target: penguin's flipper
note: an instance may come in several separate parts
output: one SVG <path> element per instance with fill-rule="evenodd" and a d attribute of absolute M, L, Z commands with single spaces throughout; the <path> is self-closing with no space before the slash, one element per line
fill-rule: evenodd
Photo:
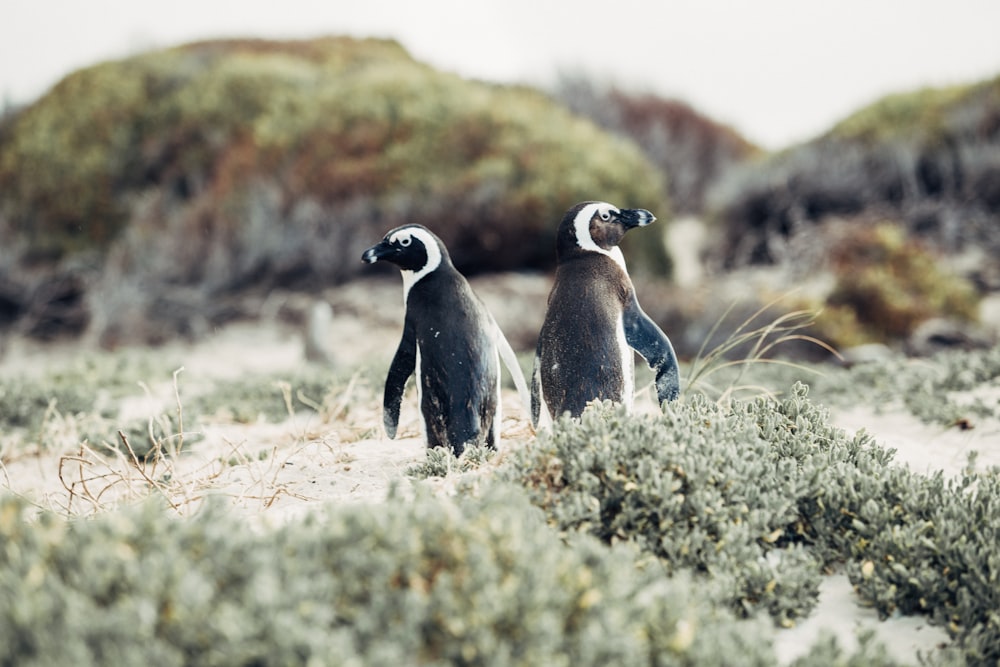
<path fill-rule="evenodd" d="M 405 322 L 402 337 L 389 369 L 386 380 L 383 405 L 384 406 L 383 421 L 386 432 L 390 439 L 394 439 L 396 434 L 402 400 L 408 378 L 413 374 L 416 364 L 416 336 L 415 329 L 408 317 Z"/>
<path fill-rule="evenodd" d="M 542 411 L 541 400 L 540 356 L 537 351 L 533 365 L 530 398 L 530 414 L 532 427 L 536 429 L 539 427 L 540 412 Z"/>
<path fill-rule="evenodd" d="M 496 334 L 496 341 L 500 357 L 507 368 L 517 389 L 520 400 L 525 410 L 530 414 L 531 406 L 531 399 L 528 388 L 516 355 L 508 341 L 498 325 L 494 322 L 494 326 Z"/>
<path fill-rule="evenodd" d="M 680 390 L 678 362 L 670 340 L 654 321 L 643 312 L 634 294 L 631 300 L 626 306 L 623 315 L 623 324 L 627 343 L 643 357 L 655 372 L 658 401 L 674 400 L 679 396 Z"/>

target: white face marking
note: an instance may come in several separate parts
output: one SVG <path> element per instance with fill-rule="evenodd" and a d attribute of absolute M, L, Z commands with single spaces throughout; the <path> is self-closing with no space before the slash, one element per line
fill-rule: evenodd
<path fill-rule="evenodd" d="M 427 255 L 427 263 L 419 271 L 401 270 L 403 280 L 404 304 L 407 300 L 409 291 L 416 282 L 439 267 L 442 259 L 441 253 L 437 243 L 433 236 L 425 230 L 414 227 L 399 229 L 388 238 L 390 243 L 397 243 L 406 248 L 415 240 L 423 244 Z"/>
<path fill-rule="evenodd" d="M 609 250 L 600 247 L 593 240 L 590 233 L 590 222 L 595 214 L 600 215 L 603 219 L 613 213 L 618 213 L 619 209 L 613 205 L 605 202 L 596 202 L 583 207 L 574 218 L 574 226 L 577 243 L 581 249 L 606 255 L 614 261 L 627 273 L 624 257 L 621 251 L 617 246 Z"/>

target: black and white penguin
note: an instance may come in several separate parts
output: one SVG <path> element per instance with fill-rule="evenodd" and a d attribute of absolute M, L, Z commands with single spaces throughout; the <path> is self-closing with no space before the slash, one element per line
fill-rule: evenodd
<path fill-rule="evenodd" d="M 428 447 L 447 446 L 458 456 L 470 445 L 498 446 L 501 421 L 500 378 L 499 359 L 503 358 L 525 405 L 529 403 L 527 386 L 514 353 L 492 316 L 465 279 L 455 268 L 442 241 L 422 225 L 406 225 L 389 231 L 381 242 L 365 251 L 361 259 L 366 262 L 388 261 L 398 266 L 402 274 L 404 302 L 406 307 L 402 337 L 390 367 L 385 385 L 383 421 L 388 437 L 395 438 L 403 394 L 408 378 L 416 371 L 418 396 Z"/>
<path fill-rule="evenodd" d="M 544 321 L 538 340 L 531 387 L 532 423 L 537 426 L 568 412 L 573 417 L 579 416 L 591 400 L 611 400 L 632 407 L 634 390 L 634 350 L 644 357 L 656 374 L 655 382 L 659 401 L 674 400 L 679 394 L 679 372 L 675 353 L 667 335 L 641 310 L 619 244 L 628 229 L 650 225 L 656 218 L 645 209 L 620 209 L 605 202 L 583 202 L 569 209 L 560 223 L 556 240 L 557 267 Z"/>

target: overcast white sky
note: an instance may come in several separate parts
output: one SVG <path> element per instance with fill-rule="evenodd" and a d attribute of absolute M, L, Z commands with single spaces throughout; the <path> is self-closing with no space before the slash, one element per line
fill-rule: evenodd
<path fill-rule="evenodd" d="M 852 111 L 886 93 L 983 79 L 1000 74 L 1000 0 L 467 0 L 173 0 L 158 2 L 127 0 L 0 0 L 0 98 L 9 104 L 31 101 L 76 68 L 154 47 L 163 47 L 197 39 L 226 36 L 307 37 L 328 34 L 396 37 L 418 59 L 473 78 L 546 84 L 560 71 L 585 72 L 630 88 L 683 99 L 702 111 L 733 126 L 752 140 L 775 149 L 813 136 Z"/>

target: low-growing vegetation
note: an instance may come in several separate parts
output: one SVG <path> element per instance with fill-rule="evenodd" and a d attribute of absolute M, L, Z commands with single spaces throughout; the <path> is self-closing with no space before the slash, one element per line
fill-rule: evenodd
<path fill-rule="evenodd" d="M 995 346 L 987 351 L 941 353 L 930 360 L 896 357 L 860 365 L 849 370 L 831 369 L 811 380 L 823 401 L 830 405 L 847 406 L 863 403 L 884 411 L 901 405 L 911 414 L 928 423 L 973 428 L 978 420 L 986 418 L 1000 419 L 1000 395 L 990 395 L 1000 384 L 1000 346 Z"/>
<path fill-rule="evenodd" d="M 19 503 L 8 498 L 0 503 L 0 597 L 0 653 L 5 664 L 261 664 L 582 665 L 631 664 L 725 665 L 737 656 L 740 664 L 771 665 L 767 643 L 758 641 L 756 628 L 715 609 L 690 580 L 662 578 L 658 567 L 625 545 L 610 550 L 583 535 L 563 541 L 514 488 L 495 488 L 481 498 L 442 499 L 419 493 L 415 499 L 390 498 L 381 506 L 330 507 L 307 518 L 261 532 L 216 507 L 182 521 L 171 519 L 156 503 L 87 521 L 67 523 L 49 514 L 29 523 Z"/>
<path fill-rule="evenodd" d="M 770 626 L 794 626 L 812 612 L 821 576 L 843 568 L 864 599 L 882 614 L 923 614 L 954 637 L 953 648 L 935 652 L 931 664 L 992 665 L 1000 656 L 996 537 L 1000 522 L 1000 470 L 925 476 L 901 467 L 863 431 L 853 436 L 831 425 L 829 415 L 800 383 L 780 398 L 780 384 L 808 369 L 802 365 L 760 364 L 740 372 L 770 389 L 766 396 L 715 401 L 695 391 L 656 414 L 629 416 L 618 406 L 600 405 L 495 457 L 488 450 L 471 450 L 458 459 L 441 449 L 405 471 L 395 491 L 378 504 L 315 505 L 304 518 L 248 520 L 218 498 L 195 494 L 178 508 L 163 476 L 201 443 L 185 440 L 184 451 L 160 447 L 161 471 L 133 456 L 132 464 L 146 476 L 148 499 L 133 506 L 101 506 L 91 519 L 67 519 L 8 495 L 0 500 L 0 640 L 5 664 L 152 662 L 163 664 L 305 664 L 309 662 L 449 664 L 776 664 Z M 946 355 L 934 360 L 832 369 L 810 379 L 822 401 L 836 404 L 849 391 L 852 401 L 906 405 L 928 419 L 921 406 L 932 401 L 955 406 L 972 389 L 996 386 L 1000 371 L 999 348 L 987 352 Z M 338 384 L 309 386 L 307 374 L 274 389 L 285 415 L 352 395 L 374 404 L 378 393 Z M 794 665 L 896 664 L 878 644 L 866 639 L 853 655 L 822 637 Z M 265 397 L 275 378 L 263 375 L 245 383 L 247 391 L 226 390 L 236 413 L 282 416 Z M 1000 404 L 978 403 L 984 418 L 1000 420 Z M 419 479 L 455 477 L 443 492 Z M 246 465 L 256 451 L 249 445 L 229 465 Z M 204 413 L 192 396 L 190 420 Z M 298 385 L 305 400 L 288 407 Z"/>
<path fill-rule="evenodd" d="M 853 437 L 829 425 L 828 415 L 807 399 L 805 385 L 798 385 L 783 402 L 765 398 L 735 403 L 726 409 L 700 398 L 664 406 L 663 417 L 627 417 L 620 408 L 608 406 L 589 412 L 579 421 L 563 421 L 534 447 L 525 449 L 507 473 L 522 482 L 560 531 L 589 533 L 608 543 L 627 541 L 658 557 L 668 571 L 691 571 L 724 589 L 721 599 L 735 613 L 749 615 L 765 610 L 778 624 L 790 624 L 811 610 L 820 572 L 844 562 L 860 593 L 882 612 L 924 613 L 948 630 L 970 664 L 990 665 L 1000 658 L 1000 621 L 994 613 L 1000 597 L 996 576 L 996 532 L 1000 526 L 1000 469 L 951 481 L 939 474 L 929 478 L 890 464 L 892 456 L 862 432 Z"/>

